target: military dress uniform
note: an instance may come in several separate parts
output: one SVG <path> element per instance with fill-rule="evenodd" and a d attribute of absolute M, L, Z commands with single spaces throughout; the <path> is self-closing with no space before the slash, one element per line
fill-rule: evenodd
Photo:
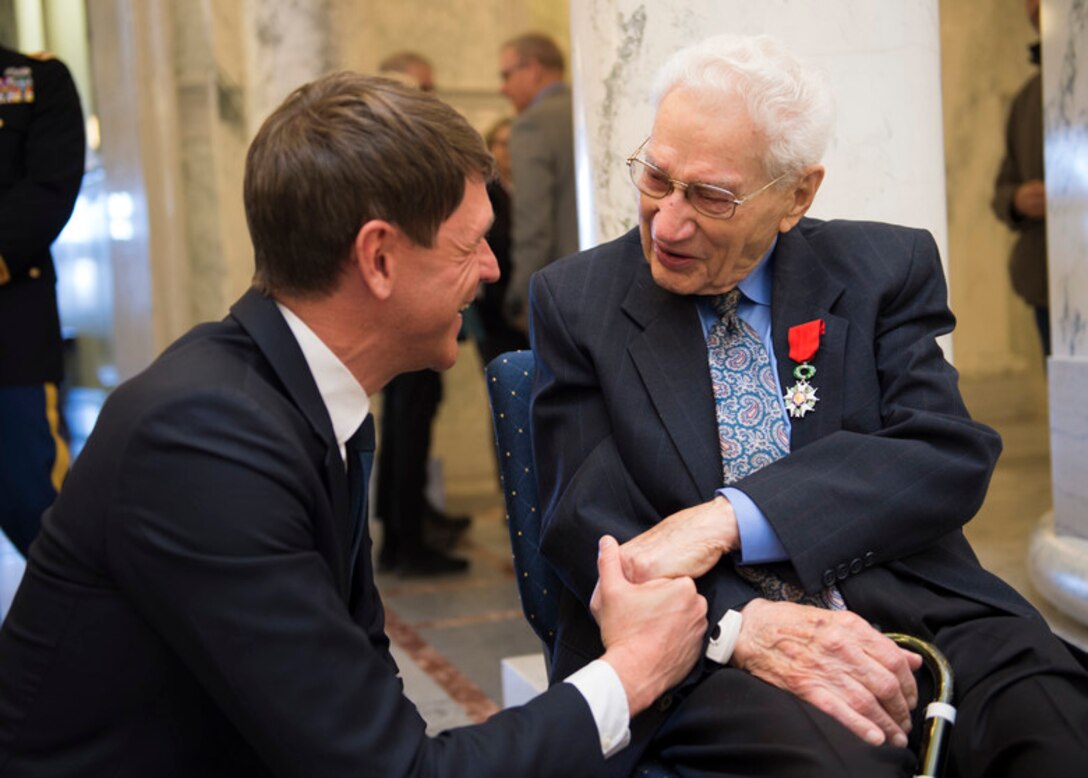
<path fill-rule="evenodd" d="M 49 248 L 71 215 L 81 183 L 85 156 L 85 140 L 79 96 L 66 66 L 54 58 L 28 56 L 0 47 L 0 527 L 24 554 L 37 533 L 42 511 L 52 502 L 68 468 L 68 449 L 63 437 L 56 385 L 62 378 L 62 343 L 55 287 L 56 275 Z"/>

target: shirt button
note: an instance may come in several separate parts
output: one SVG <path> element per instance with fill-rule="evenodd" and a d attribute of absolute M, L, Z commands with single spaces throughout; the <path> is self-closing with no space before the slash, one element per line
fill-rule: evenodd
<path fill-rule="evenodd" d="M 32 267 L 28 269 L 28 274 L 31 279 L 37 279 L 41 276 L 41 272 L 40 268 L 36 267 Z"/>
<path fill-rule="evenodd" d="M 673 700 L 671 694 L 664 694 L 658 701 L 656 707 L 661 712 L 666 712 L 671 708 Z"/>

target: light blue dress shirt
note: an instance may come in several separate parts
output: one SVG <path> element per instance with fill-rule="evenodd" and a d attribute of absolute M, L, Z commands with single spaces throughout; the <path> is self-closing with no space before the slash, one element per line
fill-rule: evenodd
<path fill-rule="evenodd" d="M 792 427 L 782 398 L 783 390 L 779 383 L 776 357 L 771 336 L 771 316 L 773 252 L 778 238 L 752 271 L 738 285 L 742 295 L 737 308 L 738 316 L 754 329 L 761 340 L 768 354 L 779 399 L 779 404 L 788 435 Z M 716 492 L 729 500 L 736 514 L 741 543 L 740 558 L 741 564 L 758 564 L 786 560 L 787 553 L 761 510 L 742 490 L 724 486 Z M 712 297 L 700 297 L 696 303 L 705 338 L 719 318 L 713 307 Z"/>

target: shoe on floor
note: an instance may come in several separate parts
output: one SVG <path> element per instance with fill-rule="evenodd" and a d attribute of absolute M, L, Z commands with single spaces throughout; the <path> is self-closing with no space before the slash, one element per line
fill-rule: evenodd
<path fill-rule="evenodd" d="M 398 556 L 396 569 L 401 577 L 424 577 L 446 575 L 466 572 L 470 564 L 467 560 L 447 554 L 441 550 L 423 547 L 410 553 L 402 553 Z"/>
<path fill-rule="evenodd" d="M 425 524 L 433 528 L 450 532 L 461 533 L 468 529 L 472 521 L 471 517 L 464 515 L 450 516 L 432 506 L 429 502 L 425 500 L 423 510 L 423 517 Z"/>

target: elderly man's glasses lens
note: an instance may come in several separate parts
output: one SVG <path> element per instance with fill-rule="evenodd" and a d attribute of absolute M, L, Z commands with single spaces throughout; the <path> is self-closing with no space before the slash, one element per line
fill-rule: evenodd
<path fill-rule="evenodd" d="M 709 217 L 719 219 L 728 219 L 733 216 L 738 206 L 746 203 L 784 178 L 786 173 L 769 182 L 759 189 L 743 197 L 738 197 L 728 190 L 714 185 L 697 182 L 686 182 L 671 178 L 664 171 L 638 156 L 650 139 L 648 137 L 626 161 L 631 180 L 640 192 L 654 199 L 661 199 L 667 196 L 676 188 L 681 189 L 694 209 L 700 213 Z"/>

